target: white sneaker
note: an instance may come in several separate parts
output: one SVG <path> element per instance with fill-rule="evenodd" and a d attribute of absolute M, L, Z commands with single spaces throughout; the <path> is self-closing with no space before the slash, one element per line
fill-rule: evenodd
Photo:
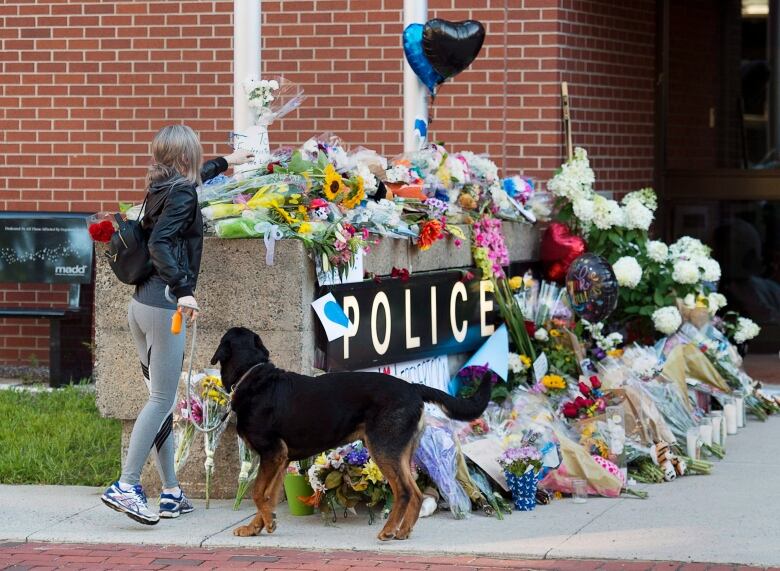
<path fill-rule="evenodd" d="M 160 518 L 156 513 L 150 511 L 147 504 L 147 499 L 142 487 L 140 484 L 136 484 L 129 490 L 123 490 L 117 481 L 110 486 L 101 496 L 101 500 L 110 508 L 119 512 L 124 513 L 137 522 L 148 525 L 154 525 L 158 523 Z"/>

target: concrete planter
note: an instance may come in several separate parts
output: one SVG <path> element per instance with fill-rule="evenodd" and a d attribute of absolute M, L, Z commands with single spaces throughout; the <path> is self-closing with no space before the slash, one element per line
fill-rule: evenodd
<path fill-rule="evenodd" d="M 265 247 L 262 240 L 223 240 L 208 236 L 204 241 L 204 250 L 196 297 L 202 309 L 193 370 L 206 369 L 224 331 L 233 326 L 246 326 L 260 333 L 277 366 L 304 374 L 311 374 L 315 354 L 314 315 L 309 305 L 313 299 L 317 285 L 313 264 L 300 241 L 284 240 L 277 244 L 274 266 L 265 264 Z M 102 415 L 123 420 L 122 452 L 124 456 L 134 420 L 148 398 L 127 320 L 127 305 L 134 289 L 116 280 L 103 255 L 98 251 L 95 299 L 95 373 L 98 406 Z M 459 249 L 449 242 L 439 242 L 426 252 L 421 252 L 408 241 L 385 239 L 365 258 L 365 269 L 378 275 L 389 275 L 393 267 L 407 268 L 413 272 L 472 266 L 468 239 Z M 231 425 L 224 434 L 216 456 L 212 492 L 213 498 L 233 498 L 236 489 L 239 465 L 235 431 Z M 505 223 L 505 235 L 512 262 L 537 260 L 538 234 L 534 227 L 517 223 Z M 196 437 L 187 463 L 179 475 L 182 486 L 193 497 L 202 497 L 205 490 L 203 439 Z M 142 479 L 148 494 L 153 495 L 160 489 L 157 472 L 150 460 L 143 473 Z"/>

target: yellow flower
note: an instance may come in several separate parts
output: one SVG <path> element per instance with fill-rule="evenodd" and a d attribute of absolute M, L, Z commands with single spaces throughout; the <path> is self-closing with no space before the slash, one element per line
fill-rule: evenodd
<path fill-rule="evenodd" d="M 321 453 L 315 460 L 315 464 L 319 466 L 325 466 L 327 463 L 327 457 L 325 453 Z"/>
<path fill-rule="evenodd" d="M 547 388 L 552 389 L 562 389 L 566 388 L 566 384 L 564 379 L 560 375 L 545 375 L 542 380 L 542 384 Z"/>
<path fill-rule="evenodd" d="M 519 276 L 514 276 L 508 280 L 509 285 L 512 290 L 517 290 L 518 288 L 519 290 L 522 285 L 523 279 Z"/>
<path fill-rule="evenodd" d="M 555 329 L 551 329 L 550 328 L 549 333 L 552 337 L 560 337 L 562 334 L 559 330 Z"/>
<path fill-rule="evenodd" d="M 365 196 L 364 185 L 364 181 L 362 177 L 358 176 L 357 175 L 355 184 L 356 188 L 354 188 L 348 197 L 344 199 L 341 203 L 345 208 L 351 209 L 358 206 Z"/>
<path fill-rule="evenodd" d="M 289 215 L 284 209 L 277 206 L 272 207 L 280 214 L 285 221 L 286 223 L 291 224 L 294 222 L 294 218 Z"/>
<path fill-rule="evenodd" d="M 530 358 L 526 355 L 522 354 L 519 357 L 524 367 L 527 369 L 531 367 L 532 362 Z"/>
<path fill-rule="evenodd" d="M 311 233 L 312 229 L 311 224 L 308 222 L 302 222 L 298 229 L 298 233 L 303 234 L 307 234 Z"/>
<path fill-rule="evenodd" d="M 484 286 L 484 290 L 487 292 L 493 293 L 494 291 L 494 286 L 492 281 L 490 280 L 483 280 Z"/>
<path fill-rule="evenodd" d="M 525 275 L 523 278 L 523 284 L 526 288 L 530 288 L 534 285 L 534 281 L 533 277 L 529 275 Z"/>
<path fill-rule="evenodd" d="M 615 349 L 612 349 L 608 351 L 607 350 L 607 355 L 610 357 L 618 358 L 622 356 L 625 350 L 618 348 Z"/>
<path fill-rule="evenodd" d="M 343 178 L 340 174 L 336 172 L 335 168 L 332 164 L 328 164 L 324 171 L 325 177 L 325 181 L 323 185 L 323 192 L 328 200 L 333 201 L 344 188 Z"/>
<path fill-rule="evenodd" d="M 698 295 L 696 299 L 695 306 L 697 308 L 706 308 L 707 306 L 707 298 L 702 295 Z"/>
<path fill-rule="evenodd" d="M 379 468 L 372 458 L 370 459 L 363 468 L 361 473 L 366 477 L 366 479 L 376 484 L 381 482 L 385 479 Z"/>

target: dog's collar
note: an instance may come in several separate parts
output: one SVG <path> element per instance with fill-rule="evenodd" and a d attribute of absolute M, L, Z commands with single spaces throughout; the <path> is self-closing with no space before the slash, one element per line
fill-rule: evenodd
<path fill-rule="evenodd" d="M 241 384 L 249 375 L 253 370 L 260 366 L 268 363 L 268 360 L 263 360 L 250 367 L 232 387 L 230 395 L 231 397 L 231 402 L 237 390 Z"/>

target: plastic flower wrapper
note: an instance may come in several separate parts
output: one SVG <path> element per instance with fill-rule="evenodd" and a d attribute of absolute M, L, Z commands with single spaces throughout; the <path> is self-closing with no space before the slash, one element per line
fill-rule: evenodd
<path fill-rule="evenodd" d="M 346 221 L 356 226 L 365 227 L 379 235 L 398 238 L 413 238 L 417 235 L 401 217 L 402 207 L 393 201 L 383 199 L 378 201 L 369 200 L 365 205 L 349 211 L 346 215 Z"/>
<path fill-rule="evenodd" d="M 688 429 L 695 426 L 693 418 L 686 402 L 688 398 L 687 393 L 683 396 L 676 384 L 657 379 L 652 381 L 636 385 L 649 394 L 678 442 L 685 442 Z"/>
<path fill-rule="evenodd" d="M 430 476 L 449 505 L 451 512 L 456 519 L 463 519 L 471 510 L 471 500 L 457 479 L 457 446 L 450 431 L 444 428 L 429 425 L 425 427 L 418 446 L 414 456 L 414 462 Z"/>
<path fill-rule="evenodd" d="M 240 470 L 238 480 L 238 486 L 235 499 L 233 506 L 234 511 L 238 510 L 243 499 L 251 483 L 257 476 L 260 465 L 260 458 L 246 443 L 243 438 L 237 435 L 239 460 L 240 460 Z"/>
<path fill-rule="evenodd" d="M 251 77 L 244 81 L 243 88 L 249 100 L 250 107 L 256 110 L 258 124 L 269 125 L 274 121 L 283 117 L 301 105 L 305 98 L 303 87 L 282 77 L 275 76 L 268 79 L 259 79 Z"/>
<path fill-rule="evenodd" d="M 206 475 L 206 509 L 210 504 L 210 488 L 214 465 L 214 457 L 218 444 L 228 423 L 221 423 L 223 415 L 229 409 L 229 395 L 225 390 L 219 377 L 212 375 L 205 375 L 199 382 L 199 392 L 203 405 L 203 428 L 207 430 L 220 425 L 216 430 L 204 433 L 204 450 L 206 457 L 204 464 Z"/>
<path fill-rule="evenodd" d="M 280 173 L 270 173 L 258 171 L 248 173 L 247 177 L 240 179 L 229 179 L 221 183 L 203 186 L 198 189 L 198 200 L 201 205 L 208 206 L 221 203 L 248 202 L 237 198 L 247 195 L 251 197 L 269 195 L 286 196 L 290 194 L 307 192 L 307 179 L 300 175 Z M 204 217 L 211 218 L 204 213 Z"/>

